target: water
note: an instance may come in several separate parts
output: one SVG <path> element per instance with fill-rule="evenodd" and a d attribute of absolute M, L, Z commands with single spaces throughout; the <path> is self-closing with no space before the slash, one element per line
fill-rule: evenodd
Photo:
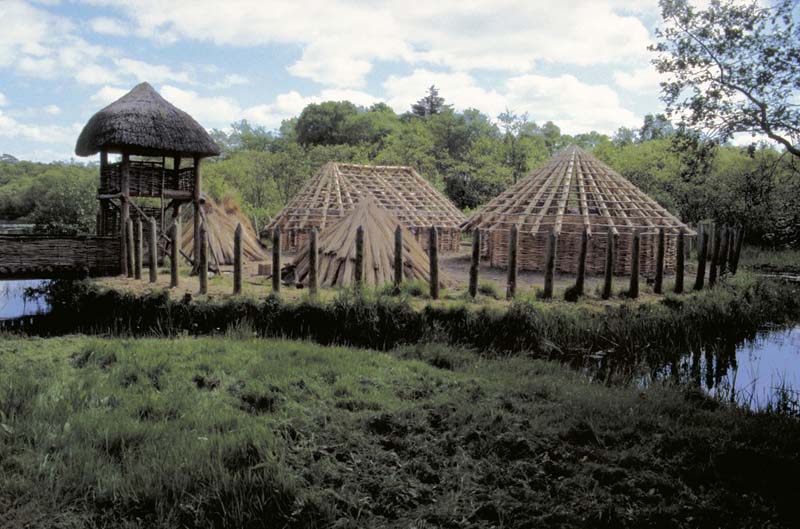
<path fill-rule="evenodd" d="M 46 280 L 26 279 L 28 280 L 0 280 L 0 320 L 38 314 L 46 312 L 50 308 L 45 300 L 40 297 L 31 299 L 25 295 L 27 289 L 46 285 L 50 281 Z"/>

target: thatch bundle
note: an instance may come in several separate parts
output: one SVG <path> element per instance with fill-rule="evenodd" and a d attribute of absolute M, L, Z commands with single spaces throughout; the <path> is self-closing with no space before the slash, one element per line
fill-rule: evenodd
<path fill-rule="evenodd" d="M 234 260 L 234 234 L 237 224 L 241 224 L 243 228 L 242 239 L 242 254 L 244 260 L 255 261 L 262 261 L 266 259 L 266 255 L 259 241 L 252 224 L 241 211 L 235 201 L 229 197 L 224 198 L 220 205 L 207 196 L 202 206 L 202 218 L 205 223 L 208 235 L 208 254 L 209 262 L 213 265 L 232 265 Z M 194 244 L 194 236 L 190 218 L 183 224 L 181 245 L 183 252 L 189 255 L 193 254 Z M 185 210 L 190 211 L 191 207 Z"/>
<path fill-rule="evenodd" d="M 202 157 L 219 155 L 221 151 L 204 128 L 185 112 L 177 108 L 163 98 L 148 83 L 143 82 L 133 88 L 129 93 L 97 112 L 88 122 L 78 138 L 75 151 L 78 156 L 87 156 L 103 151 L 145 155 L 179 154 Z"/>
<path fill-rule="evenodd" d="M 379 206 L 373 199 L 368 197 L 360 202 L 344 217 L 320 234 L 319 242 L 318 276 L 320 285 L 329 287 L 354 285 L 356 252 L 356 233 L 359 226 L 364 228 L 364 285 L 379 286 L 393 282 L 395 228 L 400 225 L 403 233 L 403 274 L 405 280 L 417 279 L 429 281 L 429 259 L 426 251 L 422 248 L 408 229 L 389 211 Z M 299 284 L 308 284 L 309 252 L 307 246 L 286 269 L 294 270 L 293 281 Z M 440 271 L 440 284 L 450 283 Z"/>

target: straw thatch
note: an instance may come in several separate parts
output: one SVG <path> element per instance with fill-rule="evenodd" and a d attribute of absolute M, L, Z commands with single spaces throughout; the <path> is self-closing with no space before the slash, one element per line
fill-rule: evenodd
<path fill-rule="evenodd" d="M 463 214 L 441 193 L 411 167 L 362 165 L 338 163 L 327 163 L 303 188 L 272 221 L 264 230 L 270 232 L 278 225 L 282 231 L 282 246 L 289 251 L 300 250 L 306 246 L 308 229 L 316 227 L 322 231 L 352 210 L 366 196 L 372 196 L 380 206 L 392 212 L 423 246 L 427 247 L 428 228 L 434 226 L 438 228 L 439 238 L 439 250 L 444 251 L 457 251 L 460 243 L 460 225 L 464 220 Z"/>
<path fill-rule="evenodd" d="M 203 157 L 219 155 L 221 151 L 204 128 L 185 112 L 177 108 L 160 96 L 148 83 L 144 82 L 134 87 L 131 91 L 95 114 L 88 122 L 78 138 L 75 151 L 78 156 L 89 156 L 101 151 L 116 152 L 140 155 L 179 155 Z"/>
<path fill-rule="evenodd" d="M 400 225 L 403 232 L 403 271 L 405 280 L 419 279 L 429 281 L 429 260 L 426 252 L 392 212 L 381 207 L 374 199 L 367 197 L 344 217 L 321 233 L 319 239 L 318 279 L 321 286 L 331 287 L 353 285 L 355 275 L 356 231 L 360 225 L 364 230 L 364 285 L 380 286 L 393 281 L 394 246 L 395 228 Z M 309 251 L 307 247 L 287 268 L 288 275 L 298 284 L 308 284 Z M 440 285 L 450 284 L 449 280 L 440 272 Z"/>
<path fill-rule="evenodd" d="M 654 259 L 659 228 L 665 230 L 667 244 L 666 269 L 673 268 L 677 234 L 681 228 L 689 235 L 695 235 L 686 225 L 642 191 L 611 168 L 580 148 L 573 145 L 554 157 L 542 167 L 506 190 L 469 218 L 461 227 L 470 230 L 479 229 L 489 232 L 483 239 L 482 255 L 489 256 L 492 266 L 507 266 L 510 226 L 517 225 L 519 232 L 519 265 L 522 270 L 543 270 L 548 234 L 554 231 L 558 236 L 557 270 L 564 272 L 576 273 L 582 233 L 585 226 L 590 236 L 586 269 L 590 273 L 603 273 L 608 230 L 617 236 L 615 273 L 629 273 L 632 235 L 637 231 L 641 234 L 641 271 L 647 275 L 655 271 Z"/>
<path fill-rule="evenodd" d="M 213 265 L 232 265 L 234 260 L 234 234 L 237 224 L 241 223 L 243 228 L 242 241 L 242 254 L 244 260 L 255 261 L 262 261 L 266 259 L 266 254 L 251 223 L 241 211 L 233 199 L 226 196 L 219 205 L 209 197 L 205 197 L 202 207 L 202 221 L 205 223 L 208 235 L 208 260 Z M 191 221 L 183 223 L 181 246 L 184 253 L 191 256 L 194 251 L 194 236 Z"/>

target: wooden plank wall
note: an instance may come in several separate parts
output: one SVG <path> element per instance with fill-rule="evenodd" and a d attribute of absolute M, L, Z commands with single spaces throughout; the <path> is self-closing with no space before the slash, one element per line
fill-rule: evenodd
<path fill-rule="evenodd" d="M 75 236 L 69 237 L 62 237 L 27 235 L 0 235 L 0 277 L 6 278 L 15 277 L 30 277 L 45 278 L 67 276 L 113 276 L 119 274 L 120 242 L 118 237 Z"/>

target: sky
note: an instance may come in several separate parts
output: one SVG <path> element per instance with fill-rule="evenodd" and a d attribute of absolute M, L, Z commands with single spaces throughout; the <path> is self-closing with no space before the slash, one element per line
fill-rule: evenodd
<path fill-rule="evenodd" d="M 414 0 L 374 2 L 363 0 L 0 0 L 0 152 L 35 161 L 70 160 L 79 132 L 91 115 L 142 81 L 148 81 L 169 101 L 186 111 L 207 128 L 226 128 L 241 118 L 273 130 L 312 102 L 346 99 L 364 107 L 381 100 L 403 113 L 433 84 L 455 109 L 476 108 L 493 118 L 508 108 L 540 124 L 551 119 L 566 134 L 595 131 L 612 135 L 620 126 L 639 127 L 645 114 L 664 111 L 659 98 L 659 76 L 650 64 L 652 53 L 646 50 L 660 21 L 657 0 Z"/>

